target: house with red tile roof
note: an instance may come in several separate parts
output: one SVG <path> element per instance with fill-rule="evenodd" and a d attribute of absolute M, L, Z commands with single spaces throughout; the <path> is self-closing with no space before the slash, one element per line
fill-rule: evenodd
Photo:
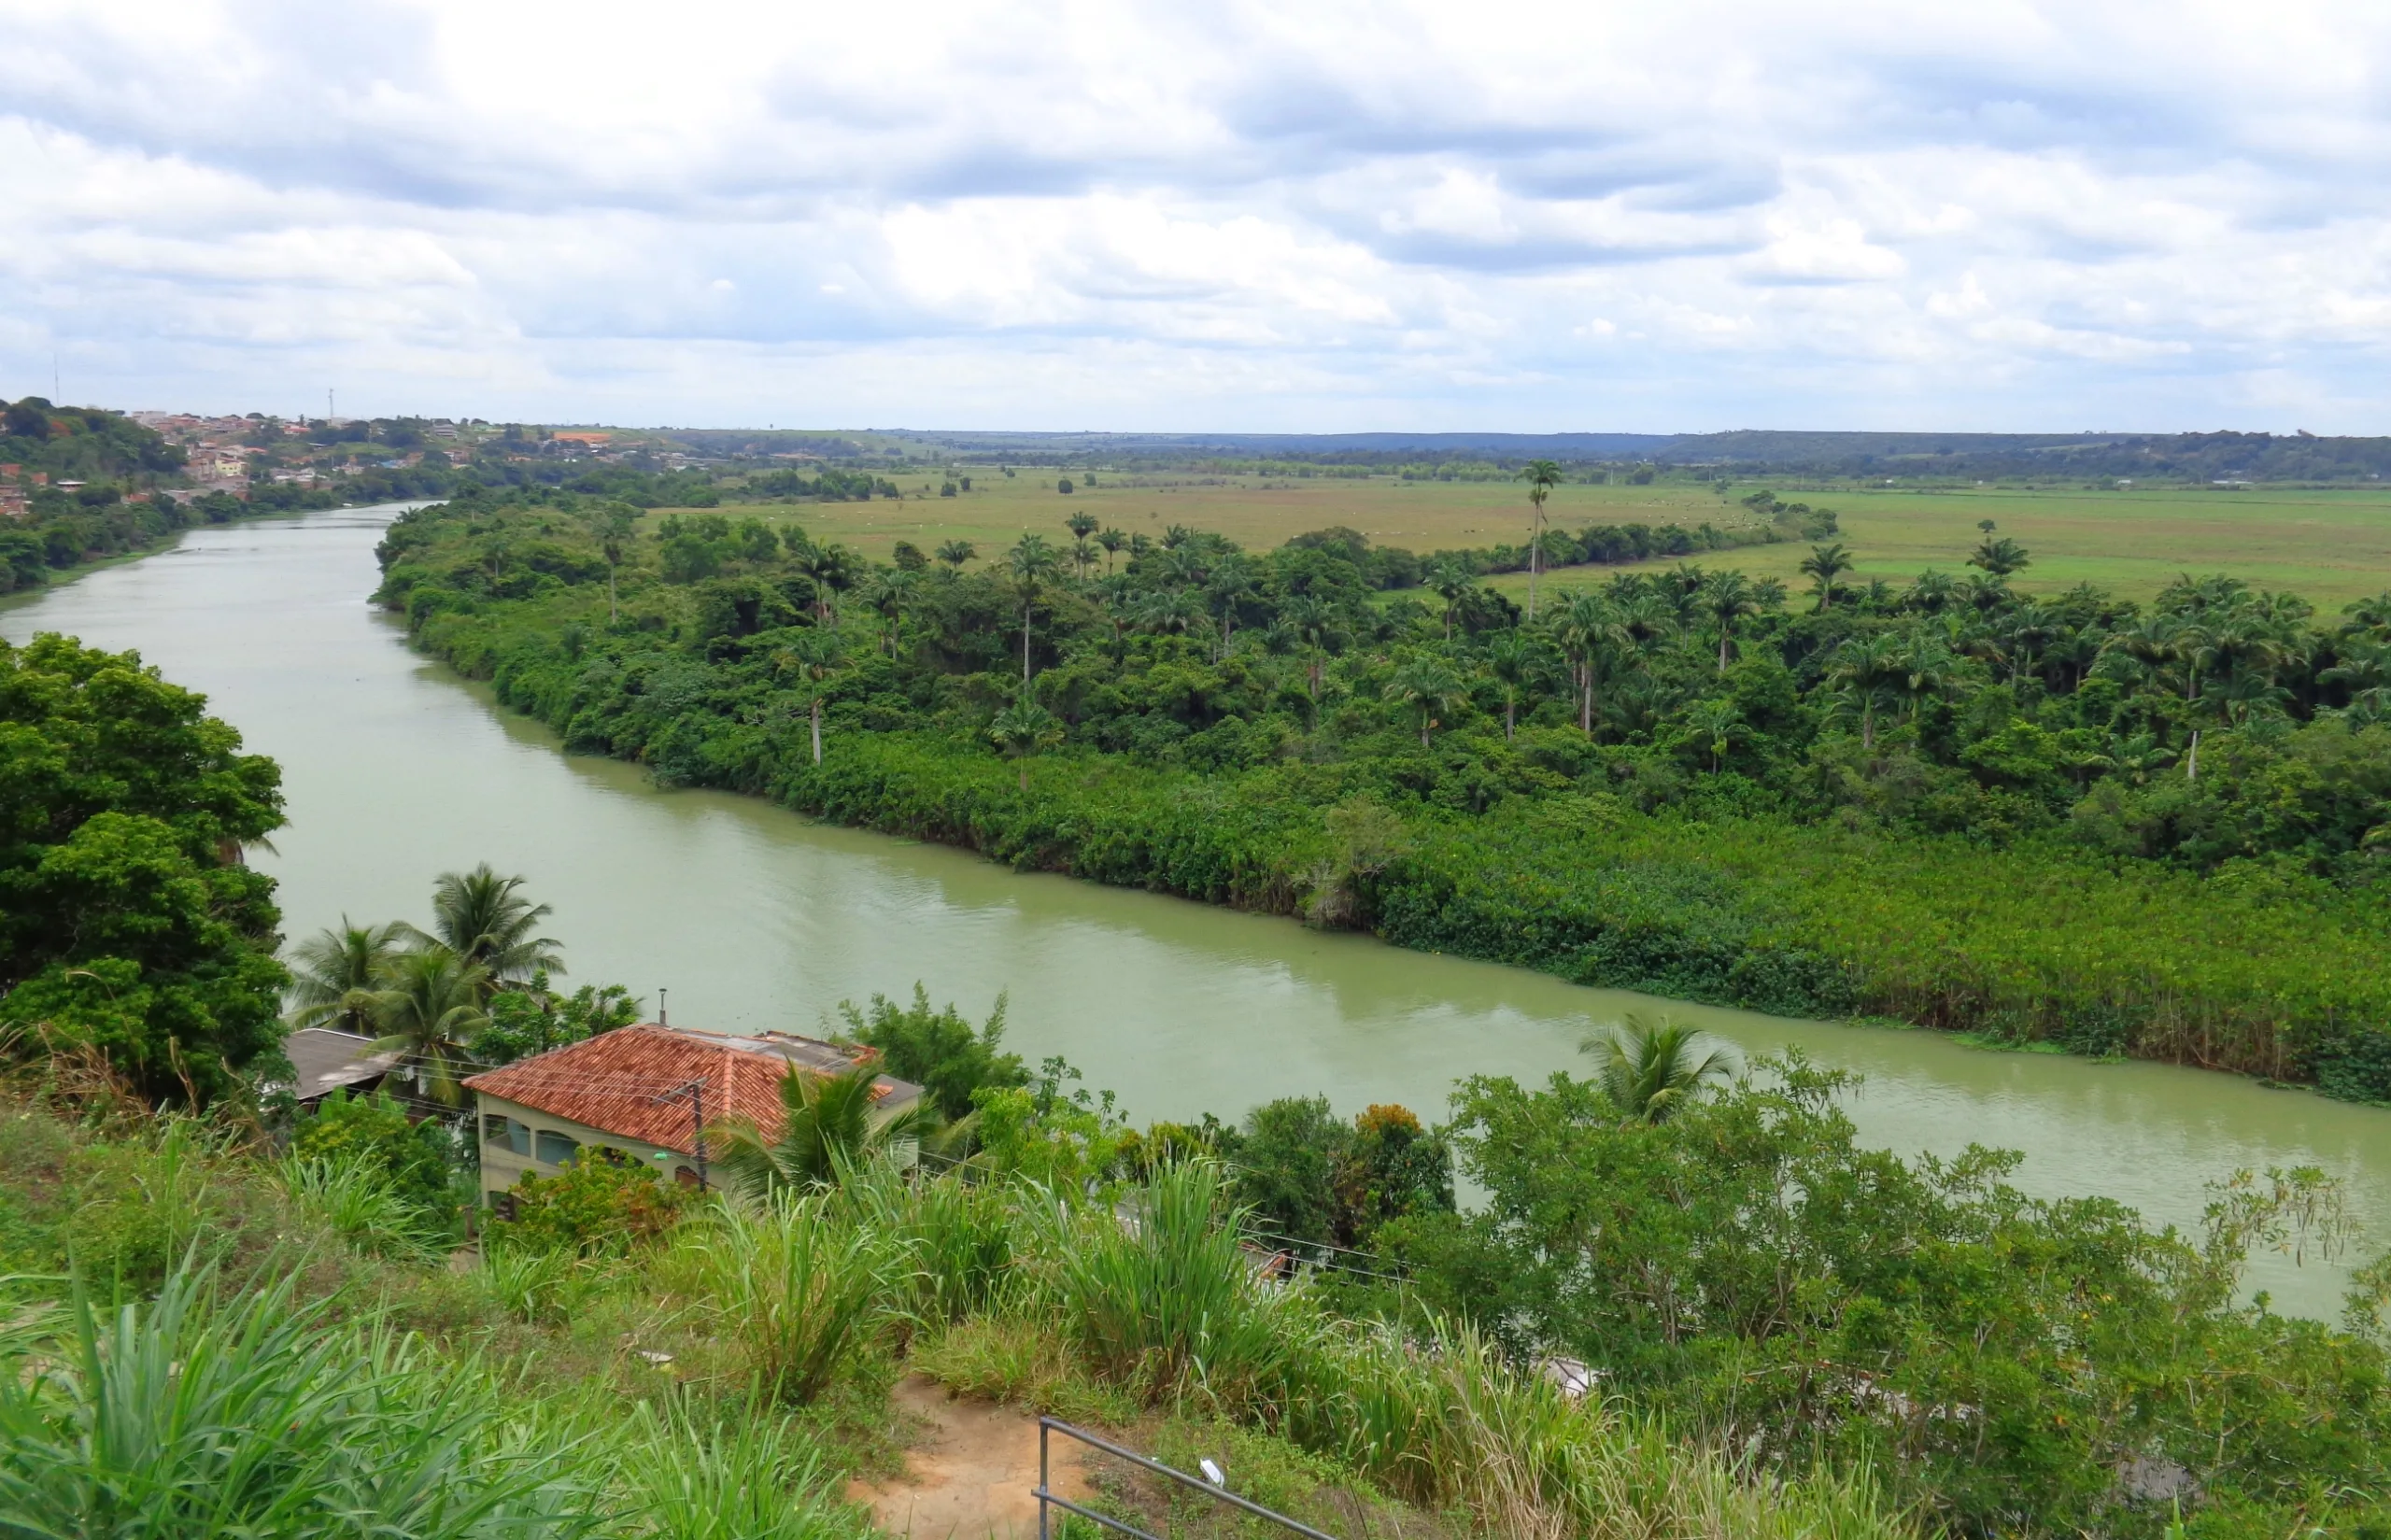
<path fill-rule="evenodd" d="M 775 1031 L 751 1037 L 647 1024 L 625 1027 L 466 1079 L 462 1085 L 475 1095 L 484 1203 L 496 1205 L 526 1173 L 555 1175 L 585 1150 L 605 1148 L 689 1185 L 702 1179 L 700 1131 L 730 1115 L 752 1121 L 768 1138 L 777 1137 L 783 1122 L 782 1081 L 789 1072 L 830 1076 L 876 1060 L 876 1052 Z M 875 1078 L 875 1101 L 891 1112 L 919 1099 L 922 1088 L 890 1076 Z"/>

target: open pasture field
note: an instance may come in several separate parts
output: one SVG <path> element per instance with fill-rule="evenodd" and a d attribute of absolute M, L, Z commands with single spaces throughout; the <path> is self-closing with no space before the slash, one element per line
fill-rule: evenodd
<path fill-rule="evenodd" d="M 1061 494 L 1054 471 L 1022 471 L 1008 480 L 994 467 L 965 467 L 973 489 L 952 500 L 937 497 L 938 482 L 916 474 L 894 477 L 907 494 L 903 502 L 783 504 L 716 509 L 727 515 L 800 523 L 818 539 L 840 541 L 883 560 L 899 538 L 929 549 L 951 537 L 970 540 L 988 557 L 1033 530 L 1067 543 L 1064 519 L 1083 510 L 1108 526 L 1157 538 L 1173 523 L 1218 532 L 1250 548 L 1272 548 L 1297 534 L 1338 524 L 1355 529 L 1378 543 L 1425 551 L 1525 542 L 1530 508 L 1521 483 L 1402 482 L 1393 477 L 1290 479 L 1180 473 L 1119 474 L 1098 471 L 1096 486 Z M 1641 487 L 1566 486 L 1555 489 L 1548 508 L 1565 527 L 1597 522 L 1650 524 L 1746 521 L 1746 511 L 1704 487 L 1683 485 Z"/>
<path fill-rule="evenodd" d="M 2045 488 L 1808 488 L 1792 480 L 1738 483 L 1723 497 L 1705 484 L 1562 486 L 1551 494 L 1550 520 L 1563 530 L 1592 523 L 1747 523 L 1738 499 L 1765 485 L 1784 499 L 1835 508 L 1859 579 L 1909 580 L 1930 566 L 1960 571 L 1986 518 L 2031 551 L 2034 562 L 2014 581 L 2025 591 L 2053 591 L 2088 581 L 2134 598 L 2151 596 L 2182 572 L 2227 572 L 2262 587 L 2295 590 L 2325 608 L 2391 589 L 2391 488 L 2160 488 L 2112 491 Z M 930 550 L 952 537 L 972 541 L 985 559 L 1032 530 L 1064 542 L 1064 519 L 1084 510 L 1106 525 L 1158 537 L 1171 523 L 1217 531 L 1252 548 L 1268 548 L 1307 530 L 1344 524 L 1380 543 L 1422 551 L 1523 542 L 1529 507 L 1520 483 L 1227 476 L 1193 473 L 1097 473 L 1097 485 L 1060 494 L 1053 472 L 1002 475 L 993 467 L 968 467 L 973 490 L 947 500 L 918 476 L 903 478 L 905 501 L 725 506 L 722 513 L 803 524 L 817 539 L 840 541 L 883 560 L 900 538 Z M 1794 542 L 1705 554 L 1697 559 L 1800 585 L 1798 566 L 1809 544 Z M 1556 575 L 1563 586 L 1606 577 L 1620 568 L 1577 568 Z M 1503 574 L 1493 586 L 1524 590 L 1525 574 Z"/>
<path fill-rule="evenodd" d="M 2030 551 L 2033 564 L 2011 580 L 2021 591 L 2052 591 L 2088 582 L 2132 598 L 2149 598 L 2182 573 L 2227 572 L 2259 587 L 2297 592 L 2326 611 L 2391 589 L 2391 490 L 2261 487 L 2242 489 L 2171 488 L 2117 492 L 2019 489 L 1803 491 L 1778 487 L 1780 496 L 1836 509 L 1844 544 L 1858 560 L 1851 581 L 1907 581 L 1931 566 L 1961 572 L 1985 518 Z M 1701 562 L 1778 578 L 1798 590 L 1807 586 L 1798 570 L 1810 543 L 1796 542 L 1704 555 Z M 1566 587 L 1622 569 L 1589 568 L 1564 571 L 1556 579 Z M 1493 581 L 1498 588 L 1525 590 L 1525 574 L 1506 574 Z"/>

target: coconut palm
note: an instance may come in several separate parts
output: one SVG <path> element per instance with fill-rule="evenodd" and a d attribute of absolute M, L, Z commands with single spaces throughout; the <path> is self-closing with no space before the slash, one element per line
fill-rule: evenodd
<path fill-rule="evenodd" d="M 937 559 L 956 571 L 976 558 L 977 552 L 972 543 L 962 539 L 950 539 L 938 546 L 934 554 Z"/>
<path fill-rule="evenodd" d="M 1415 718 L 1422 748 L 1430 747 L 1430 733 L 1466 699 L 1465 685 L 1448 665 L 1436 657 L 1421 657 L 1396 671 L 1384 687 L 1385 698 L 1407 706 Z"/>
<path fill-rule="evenodd" d="M 1015 702 L 993 719 L 987 735 L 1005 756 L 1018 764 L 1020 788 L 1027 792 L 1027 761 L 1065 740 L 1065 725 L 1041 706 L 1026 699 Z"/>
<path fill-rule="evenodd" d="M 1836 577 L 1853 569 L 1853 559 L 1845 546 L 1837 543 L 1814 547 L 1810 555 L 1801 562 L 1800 572 L 1812 579 L 1818 594 L 1817 611 L 1823 613 L 1831 608 Z"/>
<path fill-rule="evenodd" d="M 1129 544 L 1130 537 L 1116 528 L 1106 528 L 1097 532 L 1093 538 L 1095 544 L 1106 552 L 1106 573 L 1108 577 L 1112 573 L 1114 558 L 1122 549 Z"/>
<path fill-rule="evenodd" d="M 813 761 L 817 766 L 823 762 L 822 713 L 828 681 L 847 666 L 849 659 L 840 634 L 825 626 L 797 631 L 775 655 L 775 661 L 782 669 L 797 672 L 806 681 L 811 728 Z"/>
<path fill-rule="evenodd" d="M 393 954 L 383 970 L 380 986 L 372 996 L 372 1018 L 378 1032 L 375 1051 L 403 1050 L 415 1083 L 436 1099 L 454 1106 L 463 1100 L 459 1073 L 470 1065 L 462 1044 L 490 1021 L 484 1008 L 492 982 L 488 972 L 443 944 Z"/>
<path fill-rule="evenodd" d="M 561 974 L 567 971 L 557 940 L 534 933 L 552 911 L 549 905 L 532 903 L 518 892 L 528 880 L 519 876 L 501 878 L 485 861 L 468 873 L 445 873 L 435 883 L 432 929 L 424 940 L 445 948 L 479 972 L 485 996 L 505 986 L 525 982 L 540 971 Z"/>
<path fill-rule="evenodd" d="M 1732 1051 L 1686 1024 L 1664 1018 L 1651 1024 L 1631 1012 L 1622 1025 L 1587 1038 L 1580 1049 L 1597 1059 L 1596 1078 L 1606 1095 L 1622 1115 L 1634 1122 L 1656 1123 L 1669 1120 L 1697 1097 L 1706 1083 L 1732 1076 L 1736 1062 Z"/>
<path fill-rule="evenodd" d="M 414 934 L 403 922 L 366 927 L 353 926 L 344 914 L 339 928 L 325 930 L 294 947 L 291 955 L 292 982 L 288 993 L 291 1007 L 289 1020 L 293 1028 L 324 1027 L 363 1036 L 374 1036 L 373 997 L 387 967 L 409 943 Z"/>
<path fill-rule="evenodd" d="M 877 1107 L 876 1074 L 868 1064 L 840 1073 L 823 1076 L 792 1066 L 781 1081 L 782 1126 L 777 1136 L 768 1138 L 752 1120 L 729 1118 L 707 1130 L 715 1163 L 735 1188 L 757 1199 L 783 1192 L 817 1190 L 837 1185 L 845 1171 L 873 1156 L 936 1132 L 941 1120 L 926 1096 L 890 1113 Z"/>

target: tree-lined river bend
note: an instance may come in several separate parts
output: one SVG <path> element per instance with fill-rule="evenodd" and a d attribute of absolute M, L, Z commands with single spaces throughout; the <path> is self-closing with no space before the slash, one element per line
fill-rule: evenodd
<path fill-rule="evenodd" d="M 111 649 L 135 648 L 284 766 L 290 824 L 256 860 L 280 880 L 287 933 L 300 937 L 340 920 L 422 919 L 433 876 L 483 860 L 530 876 L 582 982 L 623 982 L 654 1008 L 663 987 L 675 1022 L 736 1030 L 817 1030 L 841 999 L 927 988 L 977 1016 L 1009 992 L 1012 1045 L 1032 1059 L 1063 1053 L 1140 1119 L 1242 1110 L 1278 1094 L 1325 1092 L 1345 1113 L 1384 1100 L 1439 1114 L 1453 1079 L 1477 1072 L 1535 1079 L 1583 1066 L 1576 1046 L 1591 1027 L 1635 1009 L 1676 1011 L 1760 1054 L 1791 1048 L 1867 1077 L 1850 1110 L 1870 1139 L 1904 1151 L 1955 1152 L 1972 1141 L 2025 1151 L 2017 1181 L 2037 1194 L 2104 1194 L 2186 1226 L 2198 1223 L 2204 1183 L 2242 1167 L 2314 1163 L 2345 1179 L 2378 1247 L 2391 1242 L 2391 1114 L 2202 1071 L 1974 1050 L 1935 1035 L 1792 1021 L 1581 988 L 1523 970 L 1401 951 L 1369 940 L 1058 877 L 1017 874 L 962 853 L 814 823 L 766 803 L 719 793 L 658 791 L 635 766 L 561 755 L 544 728 L 493 707 L 486 693 L 408 652 L 400 625 L 366 604 L 385 507 L 198 530 L 172 550 L 0 607 L 0 632 L 13 641 L 53 629 Z M 2341 1269 L 2262 1259 L 2254 1278 L 2285 1307 L 2326 1315 L 2337 1308 Z"/>

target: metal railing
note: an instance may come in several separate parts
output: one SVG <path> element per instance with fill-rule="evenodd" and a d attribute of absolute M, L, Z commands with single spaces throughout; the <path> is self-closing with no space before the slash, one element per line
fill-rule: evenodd
<path fill-rule="evenodd" d="M 1159 1540 L 1149 1533 L 1065 1498 L 1051 1489 L 1050 1436 L 1057 1433 L 1219 1502 L 1258 1517 L 1309 1540 L 1335 1540 L 1332 1536 L 1227 1491 L 1224 1486 L 1182 1472 L 1051 1417 L 1040 1417 L 1040 1476 L 1034 1494 L 1039 1504 L 1039 1540 L 1056 1540 L 1050 1526 L 1050 1509 L 1059 1508 L 1137 1540 Z"/>

